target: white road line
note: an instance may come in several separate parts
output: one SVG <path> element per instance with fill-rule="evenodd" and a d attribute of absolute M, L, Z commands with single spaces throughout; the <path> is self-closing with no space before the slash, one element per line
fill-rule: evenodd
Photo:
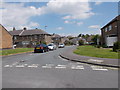
<path fill-rule="evenodd" d="M 101 71 L 108 71 L 108 69 L 106 69 L 100 66 L 91 66 L 93 70 L 94 70 L 98 71 L 96 70 Z"/>
<path fill-rule="evenodd" d="M 30 65 L 27 67 L 33 68 L 37 68 L 39 66 L 35 66 L 31 65 L 30 67 Z"/>
<path fill-rule="evenodd" d="M 42 68 L 53 68 L 50 66 L 42 66 Z"/>
<path fill-rule="evenodd" d="M 17 68 L 21 67 L 22 68 L 26 66 L 22 65 L 18 65 L 15 67 L 19 67 Z"/>
<path fill-rule="evenodd" d="M 72 66 L 71 69 L 82 69 L 83 71 L 84 67 L 81 65 L 77 66 Z"/>
<path fill-rule="evenodd" d="M 36 64 L 31 64 L 33 65 L 29 65 L 28 67 L 32 68 L 36 68 L 40 65 Z"/>
<path fill-rule="evenodd" d="M 17 65 L 18 63 L 19 62 L 15 62 L 11 65 Z"/>
<path fill-rule="evenodd" d="M 66 67 L 66 65 L 56 65 L 59 67 Z"/>
<path fill-rule="evenodd" d="M 12 67 L 12 65 L 6 65 L 3 67 Z"/>
<path fill-rule="evenodd" d="M 61 69 L 65 69 L 67 67 L 63 66 L 56 66 L 55 68 Z"/>

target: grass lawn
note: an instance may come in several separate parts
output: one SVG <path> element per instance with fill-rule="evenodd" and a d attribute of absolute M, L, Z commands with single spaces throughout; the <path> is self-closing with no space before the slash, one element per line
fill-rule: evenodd
<path fill-rule="evenodd" d="M 77 49 L 73 52 L 76 54 L 86 56 L 96 57 L 101 58 L 105 58 L 118 59 L 118 53 L 117 52 L 113 52 L 112 49 L 111 49 L 97 48 L 93 46 L 89 46 L 85 45 L 87 46 L 81 46 L 77 47 Z"/>
<path fill-rule="evenodd" d="M 33 48 L 18 48 L 14 49 L 2 50 L 0 51 L 0 55 L 7 55 L 19 53 L 26 52 L 33 51 Z"/>

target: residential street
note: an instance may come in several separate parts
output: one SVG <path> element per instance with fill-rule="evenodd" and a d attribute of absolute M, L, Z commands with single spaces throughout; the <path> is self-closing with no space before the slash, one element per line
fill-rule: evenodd
<path fill-rule="evenodd" d="M 2 62 L 2 82 L 3 88 L 118 88 L 118 70 L 114 69 L 107 68 L 103 67 L 99 67 L 91 65 L 74 62 L 63 59 L 60 56 L 59 58 L 59 54 L 66 50 L 67 50 L 74 47 L 75 46 L 67 46 L 64 48 L 60 48 L 56 50 L 47 52 L 48 53 L 30 53 L 18 55 L 9 56 L 3 57 Z"/>

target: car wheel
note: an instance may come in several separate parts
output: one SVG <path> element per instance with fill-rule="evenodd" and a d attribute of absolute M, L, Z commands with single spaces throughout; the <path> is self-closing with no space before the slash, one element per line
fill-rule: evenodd
<path fill-rule="evenodd" d="M 41 52 L 44 53 L 46 51 L 44 50 Z"/>

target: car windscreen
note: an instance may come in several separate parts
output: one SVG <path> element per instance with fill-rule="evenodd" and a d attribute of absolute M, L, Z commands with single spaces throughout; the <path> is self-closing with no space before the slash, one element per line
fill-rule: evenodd
<path fill-rule="evenodd" d="M 41 45 L 36 45 L 36 47 L 46 47 L 48 45 L 43 44 L 39 44 Z"/>
<path fill-rule="evenodd" d="M 47 45 L 50 46 L 54 46 L 51 44 Z"/>

